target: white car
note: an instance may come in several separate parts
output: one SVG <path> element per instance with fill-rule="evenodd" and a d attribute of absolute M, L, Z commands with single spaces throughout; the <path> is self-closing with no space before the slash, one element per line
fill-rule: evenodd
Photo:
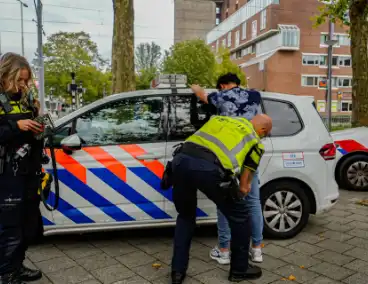
<path fill-rule="evenodd" d="M 172 189 L 165 191 L 160 188 L 160 181 L 166 162 L 172 158 L 173 146 L 181 142 L 202 126 L 212 113 L 209 106 L 199 103 L 189 88 L 158 88 L 112 95 L 96 101 L 73 112 L 56 121 L 55 147 L 60 191 L 59 207 L 54 211 L 48 211 L 41 204 L 44 226 L 44 235 L 63 233 L 166 226 L 174 226 L 177 215 L 172 198 Z M 262 110 L 273 118 L 273 128 L 271 137 L 263 139 L 266 151 L 260 165 L 261 196 L 265 227 L 265 234 L 272 237 L 287 238 L 292 237 L 299 233 L 307 223 L 310 214 L 317 214 L 329 209 L 337 202 L 339 195 L 338 188 L 334 175 L 336 149 L 332 138 L 326 129 L 313 103 L 313 97 L 306 97 L 262 92 Z M 202 194 L 198 192 L 197 224 L 212 224 L 217 222 L 216 206 Z M 52 205 L 56 196 L 53 189 L 48 202 Z M 51 164 L 45 168 L 51 171 Z"/>
<path fill-rule="evenodd" d="M 331 133 L 337 147 L 338 152 L 337 157 L 338 159 L 335 172 L 336 180 L 340 187 L 345 189 L 352 190 L 368 191 L 368 127 L 358 127 L 334 132 Z"/>

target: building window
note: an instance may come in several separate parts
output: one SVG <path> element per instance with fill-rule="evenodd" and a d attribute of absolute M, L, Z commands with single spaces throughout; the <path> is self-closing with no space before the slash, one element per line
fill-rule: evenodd
<path fill-rule="evenodd" d="M 255 38 L 257 35 L 257 20 L 256 20 L 252 22 L 252 38 Z"/>
<path fill-rule="evenodd" d="M 333 47 L 346 46 L 350 46 L 351 42 L 349 37 L 348 35 L 334 34 L 333 37 L 339 42 Z M 321 37 L 320 44 L 325 46 L 328 44 L 326 43 L 329 39 L 329 35 L 327 34 L 322 34 Z"/>
<path fill-rule="evenodd" d="M 350 67 L 352 66 L 351 57 L 349 56 L 340 56 L 339 59 L 339 66 L 346 67 Z"/>
<path fill-rule="evenodd" d="M 232 46 L 232 32 L 230 31 L 227 36 L 227 46 L 230 47 Z"/>
<path fill-rule="evenodd" d="M 238 10 L 239 6 L 238 0 L 235 5 L 235 10 Z"/>
<path fill-rule="evenodd" d="M 303 65 L 311 65 L 316 66 L 320 65 L 320 62 L 321 56 L 317 55 L 303 55 L 302 58 Z"/>
<path fill-rule="evenodd" d="M 217 6 L 216 9 L 216 14 L 220 14 L 221 9 L 220 11 L 220 7 Z"/>
<path fill-rule="evenodd" d="M 226 48 L 226 39 L 225 37 L 222 41 L 222 47 Z"/>
<path fill-rule="evenodd" d="M 242 25 L 242 40 L 245 40 L 247 36 L 247 22 L 245 21 Z"/>
<path fill-rule="evenodd" d="M 216 26 L 220 24 L 220 19 L 218 18 L 216 18 Z"/>
<path fill-rule="evenodd" d="M 338 87 L 343 88 L 351 88 L 352 86 L 352 79 L 350 78 L 338 78 L 337 83 L 338 81 Z"/>
<path fill-rule="evenodd" d="M 251 53 L 254 54 L 256 53 L 256 44 L 253 44 L 251 47 Z"/>
<path fill-rule="evenodd" d="M 229 8 L 230 6 L 230 0 L 226 0 L 226 7 Z"/>
<path fill-rule="evenodd" d="M 344 112 L 348 112 L 352 111 L 352 103 L 350 100 L 349 102 L 345 101 L 346 102 L 341 102 L 341 111 Z"/>
<path fill-rule="evenodd" d="M 319 82 L 318 81 L 318 77 L 316 76 L 302 76 L 302 86 L 309 87 L 317 87 Z"/>
<path fill-rule="evenodd" d="M 261 16 L 260 30 L 262 30 L 266 28 L 267 12 L 267 10 L 265 9 L 263 10 L 262 10 L 261 14 L 260 18 Z"/>
<path fill-rule="evenodd" d="M 302 59 L 302 63 L 303 65 L 316 66 L 327 67 L 328 63 L 328 59 L 327 55 L 314 55 L 310 54 L 310 55 L 303 54 Z M 351 67 L 351 56 L 340 56 L 334 55 L 332 58 L 332 66 L 335 67 Z"/>
<path fill-rule="evenodd" d="M 240 30 L 237 30 L 235 36 L 235 47 L 238 47 L 240 43 Z"/>
<path fill-rule="evenodd" d="M 236 53 L 236 59 L 240 59 L 242 56 L 242 50 L 237 50 Z"/>
<path fill-rule="evenodd" d="M 264 69 L 264 61 L 263 59 L 260 63 L 259 61 L 259 71 L 263 71 Z"/>
<path fill-rule="evenodd" d="M 228 18 L 229 15 L 228 10 L 227 8 L 225 15 L 225 18 Z"/>

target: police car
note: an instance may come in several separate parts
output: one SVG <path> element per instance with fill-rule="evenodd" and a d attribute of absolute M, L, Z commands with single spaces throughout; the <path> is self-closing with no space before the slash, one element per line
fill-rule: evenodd
<path fill-rule="evenodd" d="M 154 84 L 154 88 L 112 95 L 89 104 L 71 113 L 56 121 L 54 141 L 59 187 L 60 191 L 58 208 L 50 212 L 41 205 L 45 235 L 137 228 L 171 226 L 175 224 L 177 214 L 172 197 L 172 189 L 165 191 L 160 188 L 160 181 L 167 161 L 172 159 L 173 146 L 183 141 L 203 125 L 214 112 L 209 106 L 201 104 L 186 86 L 186 77 L 178 75 L 161 75 Z M 285 238 L 292 237 L 299 233 L 307 223 L 310 214 L 318 214 L 329 209 L 337 202 L 339 195 L 334 175 L 336 148 L 314 105 L 314 97 L 296 96 L 265 92 L 261 92 L 263 112 L 271 116 L 273 120 L 273 128 L 271 137 L 263 139 L 266 151 L 260 165 L 261 196 L 266 236 Z M 216 206 L 199 191 L 198 195 L 197 224 L 213 224 L 217 221 Z M 52 205 L 56 196 L 52 191 L 47 202 Z M 51 164 L 45 168 L 51 170 Z"/>

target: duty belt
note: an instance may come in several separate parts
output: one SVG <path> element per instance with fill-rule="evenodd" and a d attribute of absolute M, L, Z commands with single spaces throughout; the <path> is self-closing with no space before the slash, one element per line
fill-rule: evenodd
<path fill-rule="evenodd" d="M 224 170 L 219 160 L 215 154 L 206 148 L 195 144 L 190 142 L 185 142 L 181 150 L 181 153 L 197 158 L 199 158 L 215 164 L 219 166 Z"/>

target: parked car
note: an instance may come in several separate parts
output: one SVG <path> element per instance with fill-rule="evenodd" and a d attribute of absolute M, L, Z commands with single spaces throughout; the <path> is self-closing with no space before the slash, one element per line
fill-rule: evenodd
<path fill-rule="evenodd" d="M 59 207 L 54 211 L 48 211 L 42 206 L 45 235 L 73 232 L 86 232 L 130 228 L 169 226 L 175 225 L 177 213 L 173 204 L 172 189 L 165 191 L 160 188 L 160 182 L 166 162 L 172 158 L 173 146 L 183 141 L 203 125 L 213 113 L 209 106 L 201 104 L 188 88 L 172 84 L 162 86 L 156 82 L 155 89 L 130 92 L 112 95 L 89 104 L 63 117 L 55 122 L 56 127 L 55 144 L 60 193 Z M 331 208 L 337 201 L 339 196 L 338 187 L 334 177 L 336 147 L 313 104 L 314 97 L 298 96 L 261 92 L 263 112 L 271 116 L 273 120 L 273 128 L 271 136 L 263 139 L 266 151 L 260 165 L 261 197 L 266 235 L 279 238 L 288 238 L 297 235 L 307 223 L 310 214 L 319 214 Z M 197 224 L 214 224 L 217 220 L 215 204 L 198 192 Z M 49 203 L 53 203 L 54 193 L 51 193 Z M 51 171 L 51 164 L 45 168 Z"/>
<path fill-rule="evenodd" d="M 335 178 L 340 187 L 345 189 L 352 190 L 368 191 L 368 127 L 359 127 L 333 132 L 331 134 L 338 149 L 337 159 L 338 159 L 335 171 Z"/>

